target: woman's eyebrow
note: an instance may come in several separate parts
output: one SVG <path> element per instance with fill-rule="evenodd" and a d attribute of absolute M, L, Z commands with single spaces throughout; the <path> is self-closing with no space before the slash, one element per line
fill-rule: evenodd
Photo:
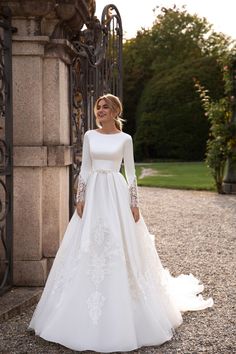
<path fill-rule="evenodd" d="M 102 107 L 108 107 L 108 104 L 104 104 L 102 105 L 97 105 L 97 109 L 101 108 Z"/>

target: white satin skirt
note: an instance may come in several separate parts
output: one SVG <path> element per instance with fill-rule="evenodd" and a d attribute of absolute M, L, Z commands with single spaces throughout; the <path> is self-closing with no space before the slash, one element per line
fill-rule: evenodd
<path fill-rule="evenodd" d="M 88 181 L 86 192 L 85 206 L 82 218 L 75 211 L 70 221 L 48 277 L 44 290 L 27 330 L 34 330 L 35 334 L 49 341 L 55 342 L 77 351 L 92 350 L 99 352 L 130 351 L 143 346 L 150 346 L 159 345 L 171 339 L 175 328 L 183 322 L 181 312 L 191 310 L 201 310 L 214 305 L 211 298 L 204 300 L 199 293 L 203 291 L 203 285 L 192 275 L 181 275 L 175 278 L 162 265 L 154 245 L 154 237 L 149 232 L 141 215 L 140 220 L 135 224 L 130 208 L 128 186 L 123 176 L 118 172 L 93 172 Z"/>

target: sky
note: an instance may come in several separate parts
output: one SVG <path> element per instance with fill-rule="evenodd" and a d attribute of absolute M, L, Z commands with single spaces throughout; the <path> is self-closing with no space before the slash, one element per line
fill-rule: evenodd
<path fill-rule="evenodd" d="M 151 27 L 155 17 L 153 11 L 156 6 L 165 7 L 175 4 L 179 7 L 186 4 L 186 10 L 191 14 L 195 13 L 202 17 L 206 17 L 209 23 L 213 24 L 213 29 L 218 32 L 222 32 L 227 35 L 231 36 L 232 38 L 236 39 L 236 0 L 177 0 L 173 1 L 167 0 L 160 1 L 156 0 L 100 0 L 96 0 L 96 16 L 100 19 L 104 7 L 109 4 L 115 4 L 121 15 L 124 34 L 124 39 L 135 37 L 137 31 L 143 27 L 147 29 Z"/>

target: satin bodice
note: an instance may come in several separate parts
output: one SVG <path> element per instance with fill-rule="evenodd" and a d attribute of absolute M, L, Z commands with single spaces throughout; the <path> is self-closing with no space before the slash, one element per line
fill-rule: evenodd
<path fill-rule="evenodd" d="M 127 139 L 127 134 L 123 133 L 124 132 L 113 134 L 104 134 L 100 133 L 93 129 L 89 135 L 89 145 L 91 160 L 91 166 L 93 171 L 102 170 L 108 170 L 116 172 L 119 172 L 121 165 L 124 153 L 124 146 Z"/>
<path fill-rule="evenodd" d="M 84 136 L 83 149 L 81 170 L 79 176 L 77 196 L 77 201 L 84 200 L 87 182 L 90 175 L 95 172 L 119 172 L 121 167 L 122 161 L 124 161 L 125 175 L 129 188 L 131 201 L 131 205 L 137 205 L 137 184 L 135 171 L 132 136 L 123 132 L 111 134 L 104 134 L 94 130 L 88 130 Z"/>

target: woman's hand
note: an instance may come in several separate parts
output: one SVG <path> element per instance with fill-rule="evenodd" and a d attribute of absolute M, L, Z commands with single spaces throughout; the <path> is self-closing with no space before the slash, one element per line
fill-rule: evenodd
<path fill-rule="evenodd" d="M 84 202 L 80 202 L 76 204 L 76 206 L 77 212 L 80 218 L 82 218 L 82 216 L 84 208 Z"/>
<path fill-rule="evenodd" d="M 131 209 L 135 222 L 136 222 L 140 219 L 140 215 L 139 208 L 137 207 L 131 207 Z"/>

